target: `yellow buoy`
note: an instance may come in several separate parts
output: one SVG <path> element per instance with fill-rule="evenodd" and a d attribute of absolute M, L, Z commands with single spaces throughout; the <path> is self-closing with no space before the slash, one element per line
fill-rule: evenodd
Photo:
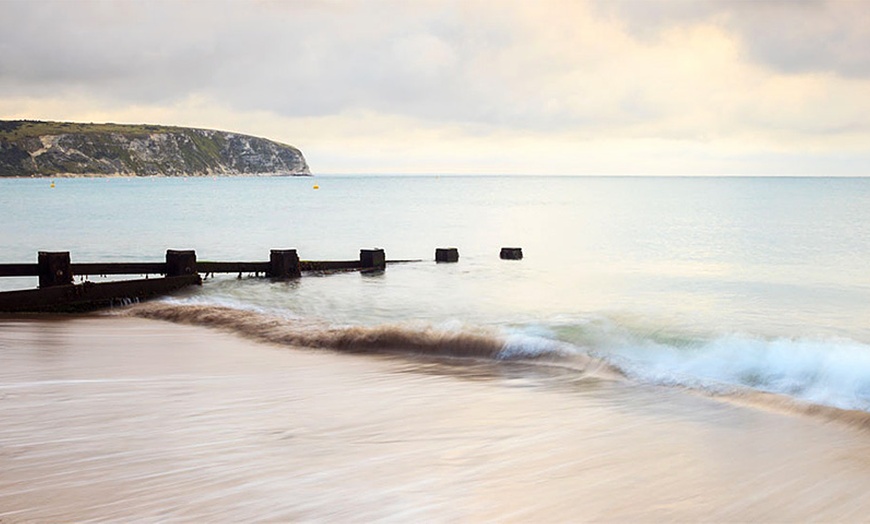
<path fill-rule="evenodd" d="M 53 180 L 50 185 L 50 188 L 55 188 L 55 183 Z"/>
<path fill-rule="evenodd" d="M 313 189 L 317 190 L 319 189 L 319 185 L 315 184 L 313 187 Z"/>

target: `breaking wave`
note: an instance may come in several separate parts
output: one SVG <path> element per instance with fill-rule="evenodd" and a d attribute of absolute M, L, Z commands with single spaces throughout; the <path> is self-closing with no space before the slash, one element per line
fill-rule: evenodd
<path fill-rule="evenodd" d="M 402 353 L 441 357 L 523 361 L 534 360 L 555 360 L 572 353 L 571 367 L 582 371 L 605 370 L 609 367 L 600 361 L 568 349 L 569 345 L 545 340 L 536 341 L 519 335 L 505 335 L 487 330 L 471 331 L 467 329 L 439 329 L 429 326 L 384 325 L 376 326 L 325 326 L 319 323 L 296 318 L 288 318 L 259 311 L 201 304 L 181 304 L 165 302 L 152 302 L 125 309 L 124 314 L 145 318 L 224 329 L 256 340 L 283 345 L 327 349 L 357 353 Z"/>
<path fill-rule="evenodd" d="M 845 421 L 870 428 L 870 345 L 853 340 L 838 338 L 813 338 L 763 337 L 737 333 L 714 335 L 693 335 L 657 328 L 641 329 L 599 320 L 581 325 L 563 326 L 556 329 L 553 336 L 587 347 L 591 354 L 613 365 L 628 378 L 638 382 L 673 387 L 681 387 L 742 403 Z"/>
<path fill-rule="evenodd" d="M 329 349 L 352 352 L 412 351 L 441 356 L 481 358 L 496 358 L 502 346 L 501 341 L 485 334 L 462 332 L 442 332 L 430 329 L 419 331 L 396 326 L 360 327 L 330 327 L 300 320 L 291 320 L 254 311 L 207 305 L 182 305 L 163 303 L 150 303 L 128 310 L 132 314 L 139 317 L 226 329 L 256 340 L 284 345 Z"/>
<path fill-rule="evenodd" d="M 663 339 L 660 335 L 630 334 L 613 338 L 594 349 L 597 354 L 622 370 L 627 376 L 655 384 L 684 386 L 716 393 L 730 393 L 736 387 L 784 395 L 814 404 L 826 405 L 843 409 L 870 411 L 870 346 L 854 341 L 841 339 L 765 338 L 741 334 L 728 334 L 709 338 L 669 336 Z"/>
<path fill-rule="evenodd" d="M 545 363 L 568 368 L 581 373 L 671 387 L 680 387 L 740 403 L 843 421 L 870 428 L 870 345 L 848 340 L 768 339 L 735 334 L 713 337 L 686 336 L 659 330 L 645 332 L 607 323 L 581 323 L 568 326 L 527 326 L 508 329 L 472 329 L 454 326 L 437 328 L 425 325 L 332 326 L 299 318 L 289 318 L 267 312 L 216 305 L 153 302 L 131 306 L 121 314 L 224 329 L 262 342 L 357 353 L 398 353 L 427 356 Z"/>

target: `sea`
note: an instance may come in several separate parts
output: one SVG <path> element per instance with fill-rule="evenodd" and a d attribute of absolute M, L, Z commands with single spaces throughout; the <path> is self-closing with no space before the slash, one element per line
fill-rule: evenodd
<path fill-rule="evenodd" d="M 802 177 L 321 175 L 314 177 L 260 177 L 0 179 L 0 263 L 34 263 L 39 251 L 69 251 L 73 262 L 161 262 L 167 249 L 194 249 L 199 261 L 267 261 L 271 249 L 296 249 L 301 260 L 356 260 L 361 249 L 384 248 L 388 263 L 384 272 L 314 272 L 279 282 L 254 274 L 205 275 L 204 283 L 168 297 L 83 316 L 7 316 L 0 318 L 0 413 L 8 422 L 0 435 L 0 520 L 336 520 L 707 520 L 864 519 L 870 474 L 866 461 L 870 401 L 870 178 Z M 35 278 L 2 278 L 0 290 L 36 287 Z M 458 263 L 435 262 L 436 248 L 458 248 Z M 522 260 L 501 260 L 502 247 L 522 248 Z M 830 428 L 841 424 L 859 432 L 848 436 Z"/>
<path fill-rule="evenodd" d="M 357 260 L 360 249 L 382 248 L 391 263 L 383 274 L 321 273 L 282 283 L 246 274 L 208 277 L 203 286 L 161 302 L 170 305 L 195 305 L 283 318 L 291 324 L 329 328 L 389 329 L 403 333 L 398 345 L 437 333 L 446 336 L 440 351 L 462 356 L 461 334 L 492 339 L 491 358 L 543 360 L 565 366 L 592 358 L 637 381 L 718 393 L 751 390 L 782 395 L 807 403 L 870 413 L 870 178 L 439 176 L 343 176 L 305 177 L 0 179 L 1 263 L 35 262 L 37 251 L 70 251 L 73 262 L 163 261 L 166 249 L 194 249 L 201 261 L 267 261 L 271 249 L 295 248 L 302 260 Z M 435 248 L 457 247 L 459 263 L 435 263 Z M 2 289 L 36 287 L 35 278 L 5 278 Z M 522 247 L 523 260 L 501 260 L 501 247 Z"/>

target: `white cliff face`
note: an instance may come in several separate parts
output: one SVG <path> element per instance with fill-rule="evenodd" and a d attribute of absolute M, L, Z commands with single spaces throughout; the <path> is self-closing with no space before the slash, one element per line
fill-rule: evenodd
<path fill-rule="evenodd" d="M 235 175 L 310 175 L 309 168 L 301 152 L 294 147 L 251 136 L 207 130 L 174 128 L 151 133 L 95 132 L 63 133 L 24 138 L 16 141 L 5 140 L 0 135 L 0 176 L 19 176 L 65 174 L 109 175 L 114 174 L 148 176 L 159 175 L 170 176 Z"/>
<path fill-rule="evenodd" d="M 48 151 L 57 144 L 59 136 L 41 136 L 40 139 L 42 146 L 41 148 L 31 153 L 31 157 L 35 158 L 44 153 Z"/>

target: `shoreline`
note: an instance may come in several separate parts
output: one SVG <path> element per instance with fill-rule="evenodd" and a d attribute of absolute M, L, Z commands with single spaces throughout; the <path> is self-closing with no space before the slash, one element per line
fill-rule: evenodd
<path fill-rule="evenodd" d="M 624 381 L 637 386 L 666 389 L 734 405 L 793 416 L 807 417 L 819 422 L 834 422 L 866 431 L 870 430 L 870 412 L 819 403 L 813 403 L 781 393 L 769 392 L 744 386 L 732 386 L 723 390 L 712 390 L 674 385 L 652 384 L 630 378 L 613 363 L 591 355 L 574 355 L 570 360 L 504 359 L 500 356 L 506 342 L 495 333 L 456 334 L 408 330 L 390 325 L 325 329 L 321 326 L 306 325 L 297 326 L 278 317 L 218 306 L 188 305 L 173 305 L 154 301 L 131 306 L 112 313 L 116 315 L 166 321 L 178 324 L 204 327 L 218 330 L 262 343 L 273 343 L 283 347 L 292 346 L 332 350 L 342 353 L 390 354 L 400 358 L 413 359 L 420 356 L 436 358 L 455 357 L 462 361 L 479 358 L 495 363 L 530 365 L 543 372 L 542 365 L 581 376 Z"/>
<path fill-rule="evenodd" d="M 0 518 L 3 522 L 100 519 L 261 520 L 361 520 L 421 518 L 439 520 L 859 520 L 870 510 L 865 494 L 870 485 L 869 442 L 865 431 L 804 417 L 749 408 L 672 390 L 597 379 L 497 362 L 454 363 L 376 355 L 352 355 L 263 343 L 207 328 L 136 318 L 91 315 L 59 318 L 0 318 Z"/>
<path fill-rule="evenodd" d="M 47 179 L 58 178 L 62 179 L 81 178 L 152 178 L 160 179 L 169 178 L 206 178 L 210 177 L 225 178 L 251 178 L 292 177 L 315 177 L 310 173 L 250 173 L 228 174 L 224 173 L 216 174 L 198 174 L 166 175 L 162 174 L 154 175 L 145 175 L 114 173 L 109 174 L 99 173 L 89 173 L 85 174 L 69 173 L 61 173 L 57 174 L 21 176 L 16 175 L 6 176 L 0 176 L 0 180 L 5 179 L 14 179 L 18 180 L 35 179 Z"/>

